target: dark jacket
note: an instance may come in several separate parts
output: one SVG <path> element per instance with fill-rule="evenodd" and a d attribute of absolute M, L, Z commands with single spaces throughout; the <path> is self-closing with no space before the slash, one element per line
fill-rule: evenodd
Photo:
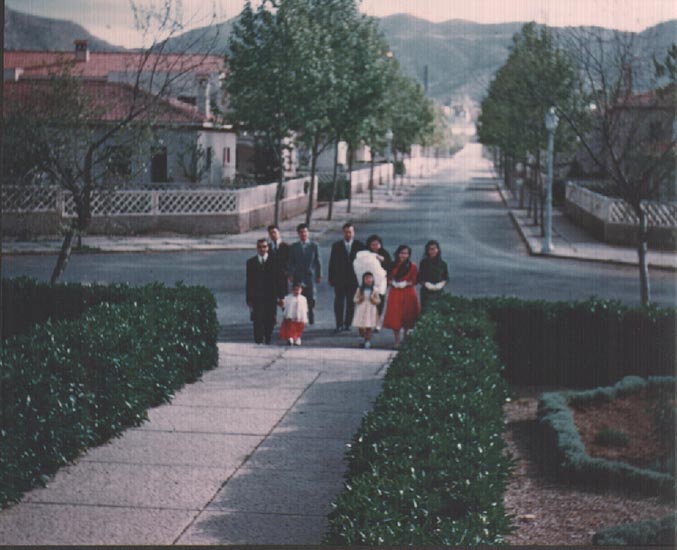
<path fill-rule="evenodd" d="M 328 280 L 330 285 L 334 287 L 358 287 L 358 282 L 353 267 L 353 262 L 358 252 L 365 249 L 364 243 L 354 238 L 351 247 L 349 255 L 346 249 L 345 241 L 342 239 L 332 245 L 328 271 Z"/>
<path fill-rule="evenodd" d="M 294 281 L 304 282 L 306 290 L 311 296 L 315 296 L 315 280 L 321 277 L 321 264 L 319 247 L 316 242 L 309 241 L 304 248 L 300 240 L 289 246 L 289 257 L 287 267 L 287 276 Z"/>
<path fill-rule="evenodd" d="M 275 313 L 277 300 L 284 297 L 284 291 L 282 280 L 273 257 L 269 254 L 266 262 L 262 264 L 259 261 L 259 256 L 257 255 L 247 260 L 246 267 L 246 299 L 247 305 L 253 308 L 255 316 L 258 313 Z"/>

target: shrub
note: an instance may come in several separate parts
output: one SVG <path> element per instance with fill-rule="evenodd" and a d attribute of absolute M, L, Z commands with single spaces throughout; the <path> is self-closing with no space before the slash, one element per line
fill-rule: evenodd
<path fill-rule="evenodd" d="M 328 202 L 331 200 L 332 186 L 332 182 L 331 179 L 327 180 L 318 180 L 317 197 L 318 201 Z M 348 198 L 348 179 L 344 176 L 337 176 L 335 200 L 339 201 Z"/>
<path fill-rule="evenodd" d="M 674 547 L 676 542 L 675 531 L 675 516 L 673 515 L 657 520 L 651 520 L 624 524 L 605 529 L 595 534 L 592 541 L 594 545 L 613 546 L 629 545 Z"/>
<path fill-rule="evenodd" d="M 88 309 L 79 318 L 57 321 L 49 320 L 22 335 L 6 340 L 0 356 L 0 505 L 16 500 L 22 492 L 42 482 L 59 467 L 73 459 L 88 447 L 102 443 L 127 427 L 140 424 L 146 417 L 146 409 L 170 399 L 174 391 L 185 383 L 196 379 L 202 371 L 216 366 L 218 354 L 216 348 L 217 324 L 214 297 L 207 289 L 195 287 L 165 288 L 159 284 L 140 288 L 116 287 L 115 292 L 126 294 L 127 299 L 119 303 L 103 302 Z M 57 293 L 74 290 L 55 287 Z M 85 296 L 91 290 L 83 288 Z"/>
<path fill-rule="evenodd" d="M 543 452 L 547 454 L 558 474 L 568 480 L 581 482 L 593 487 L 615 487 L 652 495 L 659 495 L 674 499 L 674 476 L 643 468 L 639 468 L 623 462 L 590 457 L 587 452 L 576 427 L 569 405 L 594 401 L 607 400 L 645 388 L 654 386 L 674 389 L 675 378 L 651 378 L 646 380 L 636 377 L 628 377 L 614 386 L 579 392 L 550 392 L 542 394 L 539 399 L 538 416 L 543 438 Z"/>
<path fill-rule="evenodd" d="M 508 391 L 501 376 L 491 323 L 479 310 L 454 311 L 450 316 L 432 307 L 420 321 L 415 332 L 407 339 L 385 376 L 384 388 L 371 413 L 365 417 L 348 453 L 349 469 L 344 491 L 335 502 L 326 539 L 329 544 L 475 544 L 500 542 L 509 529 L 509 521 L 503 509 L 503 498 L 510 462 L 504 451 L 502 406 Z"/>

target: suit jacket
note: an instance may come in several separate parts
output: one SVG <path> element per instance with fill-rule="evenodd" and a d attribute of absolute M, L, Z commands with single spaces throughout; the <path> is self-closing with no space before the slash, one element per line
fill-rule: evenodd
<path fill-rule="evenodd" d="M 346 250 L 345 241 L 342 239 L 332 245 L 328 271 L 328 278 L 330 286 L 342 288 L 359 286 L 353 267 L 353 263 L 355 259 L 357 252 L 365 249 L 364 245 L 361 241 L 354 239 L 351 246 L 350 253 Z"/>
<path fill-rule="evenodd" d="M 248 259 L 246 265 L 246 301 L 248 305 L 254 309 L 254 313 L 265 311 L 275 313 L 278 299 L 283 298 L 284 294 L 284 289 L 282 285 L 282 281 L 276 266 L 274 258 L 269 255 L 266 261 L 261 265 L 258 255 Z"/>
<path fill-rule="evenodd" d="M 289 258 L 289 244 L 283 241 L 279 243 L 278 248 L 274 250 L 272 241 L 269 241 L 269 255 L 272 255 L 277 264 L 281 274 L 286 278 L 287 269 Z"/>
<path fill-rule="evenodd" d="M 287 266 L 288 277 L 295 281 L 299 281 L 304 283 L 308 292 L 314 292 L 316 278 L 321 277 L 321 265 L 319 247 L 315 242 L 308 242 L 305 247 L 298 241 L 289 246 L 289 258 Z"/>

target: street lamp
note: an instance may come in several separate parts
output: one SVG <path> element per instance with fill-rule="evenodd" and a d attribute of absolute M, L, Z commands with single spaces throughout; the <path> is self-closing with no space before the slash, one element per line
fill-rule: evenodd
<path fill-rule="evenodd" d="M 554 141 L 554 134 L 558 124 L 558 118 L 555 111 L 555 107 L 550 107 L 545 116 L 545 126 L 548 132 L 547 169 L 548 170 L 547 177 L 546 203 L 545 218 L 545 233 L 541 252 L 545 254 L 551 253 L 553 249 L 551 234 L 552 234 L 552 203 L 553 171 Z"/>
<path fill-rule="evenodd" d="M 389 165 L 392 161 L 392 148 L 393 132 L 389 127 L 386 132 L 385 137 L 387 141 L 386 156 L 386 160 Z M 387 180 L 387 186 L 386 193 L 389 197 L 392 194 L 391 189 L 391 182 L 394 176 L 394 168 L 395 167 L 391 166 L 389 176 Z"/>

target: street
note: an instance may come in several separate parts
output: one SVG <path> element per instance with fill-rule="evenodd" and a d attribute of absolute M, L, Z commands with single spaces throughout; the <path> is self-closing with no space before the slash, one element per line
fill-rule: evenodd
<path fill-rule="evenodd" d="M 409 244 L 413 250 L 413 260 L 419 263 L 426 240 L 436 239 L 440 242 L 443 256 L 449 266 L 451 278 L 447 291 L 464 296 L 514 296 L 526 299 L 581 300 L 593 296 L 619 300 L 630 305 L 639 305 L 639 276 L 637 267 L 529 256 L 492 181 L 489 161 L 481 157 L 481 145 L 471 144 L 456 156 L 452 169 L 425 180 L 411 179 L 418 187 L 403 201 L 393 201 L 388 208 L 373 211 L 367 222 L 356 222 L 357 238 L 363 241 L 373 232 L 381 235 L 385 248 L 392 253 L 400 243 Z M 172 286 L 177 280 L 189 285 L 204 285 L 214 292 L 218 305 L 218 318 L 222 326 L 221 338 L 227 341 L 251 341 L 251 328 L 248 311 L 244 303 L 244 271 L 246 259 L 255 253 L 255 238 L 250 251 L 174 252 L 138 254 L 93 254 L 73 255 L 62 281 L 95 283 L 124 282 L 136 285 L 159 281 Z M 355 334 L 333 335 L 333 292 L 324 280 L 318 290 L 317 323 L 306 330 L 304 341 L 311 345 L 355 345 Z M 56 256 L 31 256 L 7 256 L 3 258 L 3 277 L 25 275 L 48 281 Z M 671 271 L 651 270 L 652 301 L 664 306 L 674 306 L 676 302 L 676 275 Z M 340 231 L 333 235 L 325 235 L 320 242 L 325 274 L 331 242 L 340 238 Z M 375 347 L 388 347 L 392 342 L 392 335 L 379 334 L 375 340 Z M 296 235 L 284 234 L 283 238 L 290 242 L 296 239 Z"/>

